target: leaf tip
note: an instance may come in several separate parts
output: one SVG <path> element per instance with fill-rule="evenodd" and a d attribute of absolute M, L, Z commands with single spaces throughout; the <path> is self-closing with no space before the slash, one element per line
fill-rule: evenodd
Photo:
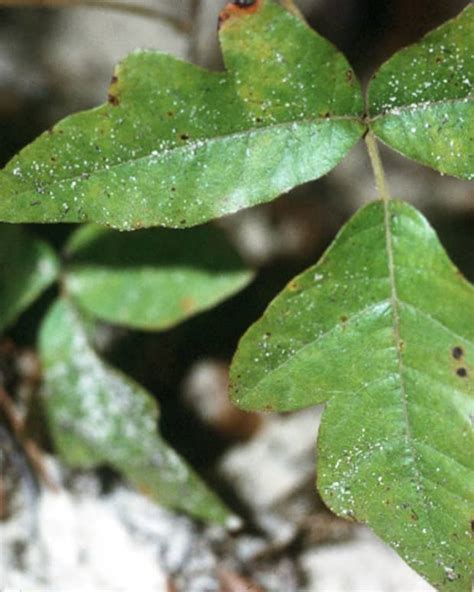
<path fill-rule="evenodd" d="M 234 0 L 234 1 L 226 5 L 224 9 L 220 12 L 218 20 L 218 30 L 220 31 L 225 23 L 233 17 L 248 15 L 255 13 L 263 6 L 263 0 Z"/>

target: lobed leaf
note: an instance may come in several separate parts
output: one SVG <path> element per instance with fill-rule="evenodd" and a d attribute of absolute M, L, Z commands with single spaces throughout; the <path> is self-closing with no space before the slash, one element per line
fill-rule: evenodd
<path fill-rule="evenodd" d="M 102 361 L 91 347 L 87 335 L 87 324 L 66 300 L 62 300 L 55 303 L 46 317 L 40 333 L 40 351 L 45 373 L 45 404 L 51 430 L 59 453 L 68 464 L 84 468 L 107 463 L 120 471 L 137 487 L 162 504 L 185 511 L 199 518 L 224 523 L 229 519 L 228 511 L 217 498 L 157 432 L 157 408 L 155 402 L 146 391 L 130 379 Z"/>
<path fill-rule="evenodd" d="M 110 322 L 146 330 L 154 330 L 168 328 L 198 312 L 210 308 L 247 285 L 253 276 L 219 230 L 211 227 L 201 227 L 185 230 L 151 229 L 128 234 L 93 226 L 87 226 L 78 230 L 72 237 L 67 249 L 70 260 L 65 272 L 65 284 L 68 292 L 82 308 L 100 318 Z"/>
<path fill-rule="evenodd" d="M 371 126 L 376 135 L 388 145 L 406 156 L 446 174 L 468 179 L 474 178 L 474 6 L 472 2 L 459 16 L 444 24 L 417 43 L 398 52 L 383 65 L 373 78 L 369 88 L 369 103 L 373 121 Z"/>
<path fill-rule="evenodd" d="M 244 409 L 285 411 L 325 402 L 326 406 L 318 440 L 318 487 L 326 503 L 340 516 L 366 522 L 416 570 L 440 590 L 470 591 L 473 562 L 471 523 L 474 504 L 474 382 L 474 291 L 451 263 L 426 220 L 410 206 L 403 202 L 372 203 L 357 213 L 343 229 L 319 263 L 295 278 L 271 304 L 262 318 L 242 338 L 231 369 L 231 391 L 233 400 Z"/>
<path fill-rule="evenodd" d="M 0 173 L 0 221 L 67 222 L 90 221 L 126 230 L 157 225 L 172 227 L 192 226 L 271 199 L 299 184 L 319 177 L 335 167 L 365 130 L 359 119 L 363 111 L 363 102 L 358 82 L 344 57 L 298 18 L 271 0 L 258 0 L 244 9 L 231 4 L 221 15 L 220 36 L 227 72 L 210 72 L 155 51 L 138 51 L 130 55 L 117 67 L 109 93 L 109 102 L 98 108 L 68 117 L 21 152 Z"/>
<path fill-rule="evenodd" d="M 13 323 L 22 312 L 40 296 L 42 292 L 56 280 L 58 273 L 59 265 L 55 253 L 45 242 L 35 238 L 27 231 L 19 226 L 0 224 L 0 332 Z"/>

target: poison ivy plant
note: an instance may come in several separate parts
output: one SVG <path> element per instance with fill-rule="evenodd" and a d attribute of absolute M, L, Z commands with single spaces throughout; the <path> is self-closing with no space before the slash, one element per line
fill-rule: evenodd
<path fill-rule="evenodd" d="M 88 468 L 100 464 L 109 464 L 119 470 L 136 486 L 163 504 L 184 510 L 199 518 L 225 523 L 232 517 L 216 496 L 210 492 L 190 468 L 157 433 L 157 405 L 148 393 L 134 382 L 102 361 L 91 347 L 87 334 L 87 324 L 67 301 L 57 301 L 45 319 L 40 336 L 39 345 L 45 373 L 45 395 L 46 409 L 57 448 L 64 460 L 73 466 Z"/>
<path fill-rule="evenodd" d="M 231 391 L 233 400 L 243 409 L 287 411 L 326 402 L 326 408 L 319 434 L 318 455 L 318 488 L 329 507 L 339 515 L 366 522 L 411 565 L 439 588 L 470 590 L 473 550 L 470 526 L 474 504 L 474 436 L 470 417 L 474 415 L 474 290 L 452 265 L 425 219 L 406 203 L 393 201 L 370 204 L 354 216 L 319 263 L 291 281 L 241 341 L 232 366 Z"/>
<path fill-rule="evenodd" d="M 470 591 L 474 551 L 470 532 L 474 503 L 474 384 L 474 291 L 453 266 L 426 220 L 409 205 L 390 200 L 375 137 L 404 155 L 448 174 L 471 180 L 474 176 L 473 80 L 474 72 L 474 8 L 471 3 L 459 16 L 389 59 L 371 79 L 365 113 L 360 85 L 345 58 L 292 11 L 273 0 L 237 0 L 220 14 L 220 38 L 226 71 L 213 73 L 155 51 L 137 51 L 117 66 L 106 105 L 65 119 L 22 151 L 0 173 L 0 220 L 11 222 L 91 222 L 126 230 L 151 226 L 188 227 L 269 200 L 295 186 L 325 174 L 343 158 L 360 137 L 365 136 L 381 200 L 362 209 L 340 233 L 320 263 L 294 279 L 242 339 L 231 369 L 232 400 L 246 409 L 287 411 L 326 402 L 318 447 L 318 487 L 327 504 L 339 515 L 367 523 L 424 577 L 440 590 Z M 46 373 L 47 408 L 57 446 L 67 460 L 76 464 L 110 463 L 162 501 L 208 519 L 226 520 L 226 510 L 155 433 L 156 413 L 145 391 L 101 361 L 88 342 L 86 314 L 135 328 L 164 329 L 232 294 L 250 280 L 250 274 L 214 231 L 203 228 L 184 231 L 144 230 L 131 235 L 91 226 L 76 232 L 67 246 L 62 285 L 65 299 L 54 305 L 42 329 L 40 345 Z M 38 261 L 50 261 L 51 274 L 40 278 L 25 267 L 26 256 L 18 255 L 17 267 L 26 270 L 16 285 L 4 263 L 0 271 L 16 296 L 7 295 L 0 324 L 8 324 L 56 275 L 55 259 L 26 237 L 19 253 L 33 251 Z"/>

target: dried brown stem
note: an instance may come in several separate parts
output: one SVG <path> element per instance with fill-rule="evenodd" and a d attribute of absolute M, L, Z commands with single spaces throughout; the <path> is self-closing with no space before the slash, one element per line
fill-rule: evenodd
<path fill-rule="evenodd" d="M 59 487 L 51 478 L 45 468 L 41 450 L 33 440 L 25 435 L 25 427 L 23 419 L 20 416 L 10 396 L 4 388 L 0 385 L 0 409 L 4 414 L 17 440 L 23 448 L 26 455 L 41 481 L 52 491 L 58 491 Z"/>

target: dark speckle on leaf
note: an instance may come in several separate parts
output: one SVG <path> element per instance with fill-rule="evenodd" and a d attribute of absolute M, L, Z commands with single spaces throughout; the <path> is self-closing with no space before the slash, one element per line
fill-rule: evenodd
<path fill-rule="evenodd" d="M 452 350 L 452 355 L 454 359 L 458 360 L 462 357 L 464 353 L 462 348 L 459 346 L 455 346 Z"/>
<path fill-rule="evenodd" d="M 109 94 L 108 97 L 108 101 L 111 105 L 116 106 L 120 105 L 119 104 L 119 99 L 114 95 L 113 94 Z"/>
<path fill-rule="evenodd" d="M 462 367 L 457 369 L 456 373 L 459 377 L 463 378 L 467 377 L 467 372 L 466 368 Z"/>

